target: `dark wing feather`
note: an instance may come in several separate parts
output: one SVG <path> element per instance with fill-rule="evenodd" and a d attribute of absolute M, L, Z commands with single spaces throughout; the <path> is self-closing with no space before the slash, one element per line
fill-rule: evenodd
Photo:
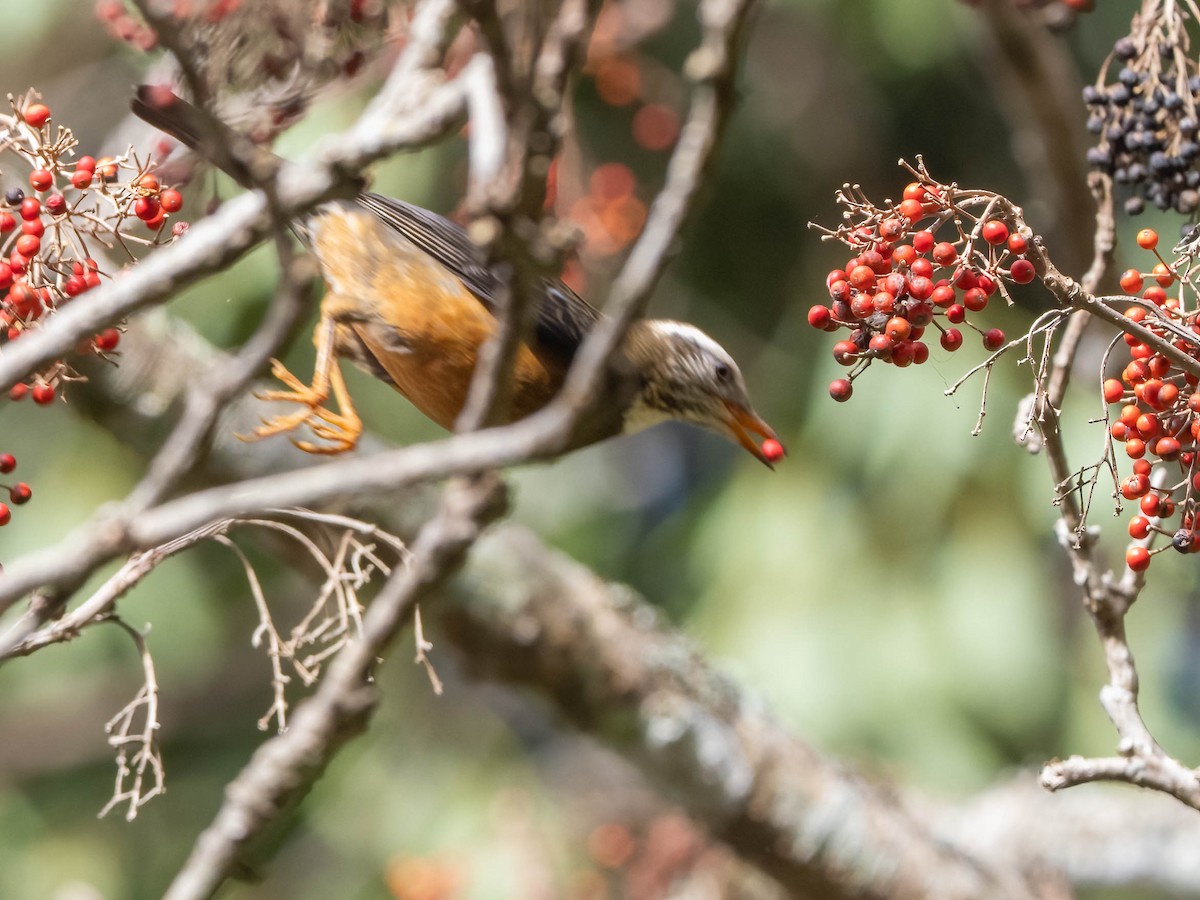
<path fill-rule="evenodd" d="M 460 226 L 437 214 L 418 206 L 374 193 L 359 194 L 358 201 L 385 223 L 453 272 L 490 312 L 496 313 L 495 296 L 500 282 L 486 265 L 481 251 Z M 559 279 L 544 279 L 534 327 L 535 342 L 569 362 L 580 344 L 599 316 L 595 309 Z"/>
<path fill-rule="evenodd" d="M 382 221 L 440 262 L 456 275 L 490 312 L 496 314 L 495 301 L 499 281 L 488 267 L 479 249 L 460 226 L 441 216 L 420 207 L 378 194 L 362 192 L 357 201 Z M 535 343 L 569 362 L 586 334 L 597 320 L 599 313 L 559 279 L 545 279 L 535 322 Z M 221 131 L 227 147 L 245 139 L 214 121 L 205 123 L 202 114 L 193 105 L 161 88 L 141 86 L 132 102 L 133 111 L 140 117 L 193 149 L 201 147 L 206 129 L 215 128 Z M 248 186 L 253 181 L 228 152 L 209 154 L 211 158 L 240 183 Z M 307 242 L 303 219 L 292 224 L 301 240 Z"/>

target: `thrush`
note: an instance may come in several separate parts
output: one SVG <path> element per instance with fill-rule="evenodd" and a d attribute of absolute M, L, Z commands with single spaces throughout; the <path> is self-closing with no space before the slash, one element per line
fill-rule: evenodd
<path fill-rule="evenodd" d="M 297 410 L 264 421 L 249 437 L 254 440 L 307 427 L 322 443 L 292 439 L 306 453 L 338 453 L 353 449 L 363 430 L 337 361 L 346 358 L 395 389 L 431 420 L 451 431 L 464 405 L 482 347 L 498 328 L 497 298 L 504 287 L 479 248 L 459 225 L 433 212 L 400 200 L 364 191 L 354 199 L 323 204 L 293 226 L 315 258 L 327 288 L 314 334 L 316 358 L 312 380 L 306 384 L 277 361 L 272 361 L 273 374 L 286 388 L 259 394 L 263 399 L 296 404 Z M 768 466 L 782 455 L 776 432 L 753 410 L 743 376 L 730 354 L 699 328 L 679 320 L 645 319 L 633 322 L 608 365 L 604 392 L 570 437 L 569 450 L 673 419 L 688 422 L 726 435 Z M 541 409 L 558 393 L 581 342 L 602 315 L 559 278 L 544 278 L 539 286 L 532 332 L 517 350 L 508 415 L 513 422 Z M 213 144 L 243 138 L 212 124 L 193 105 L 162 88 L 142 86 L 131 104 L 134 112 L 144 120 L 221 166 L 237 181 L 249 187 L 253 180 L 232 154 Z"/>

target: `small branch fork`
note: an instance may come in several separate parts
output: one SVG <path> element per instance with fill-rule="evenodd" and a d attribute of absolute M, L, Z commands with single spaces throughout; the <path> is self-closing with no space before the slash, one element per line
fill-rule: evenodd
<path fill-rule="evenodd" d="M 4 658 L 28 655 L 46 646 L 70 641 L 92 626 L 114 622 L 133 638 L 143 661 L 145 684 L 136 697 L 108 723 L 109 742 L 117 751 L 117 781 L 114 793 L 101 815 L 125 803 L 127 819 L 133 819 L 142 805 L 163 791 L 164 770 L 156 739 L 158 724 L 158 690 L 153 661 L 143 635 L 122 621 L 115 611 L 118 600 L 170 557 L 209 539 L 231 549 L 243 567 L 260 618 L 251 643 L 264 649 L 271 663 L 273 701 L 257 726 L 264 731 L 274 722 L 279 732 L 286 731 L 289 707 L 287 688 L 294 674 L 306 688 L 317 682 L 330 658 L 362 634 L 363 622 L 359 591 L 378 571 L 387 576 L 406 565 L 411 554 L 400 539 L 369 524 L 349 517 L 298 510 L 272 510 L 273 518 L 224 519 L 132 558 L 87 600 L 55 622 L 45 625 L 12 648 Z M 229 538 L 229 531 L 246 525 L 286 536 L 320 567 L 326 577 L 314 600 L 285 637 L 280 630 L 252 564 L 242 549 Z M 331 554 L 292 522 L 315 525 L 326 531 L 339 531 Z M 432 646 L 418 634 L 418 661 L 424 665 L 436 689 L 441 686 L 426 654 Z"/>
<path fill-rule="evenodd" d="M 105 724 L 109 745 L 116 750 L 117 773 L 112 797 L 99 812 L 98 817 L 104 817 L 112 810 L 124 804 L 126 810 L 125 817 L 128 822 L 135 819 L 141 807 L 156 796 L 165 792 L 165 775 L 157 735 L 159 727 L 158 714 L 159 693 L 154 664 L 143 634 L 130 626 L 118 617 L 110 614 L 102 620 L 117 625 L 131 638 L 137 648 L 143 668 L 144 683 L 135 698 Z"/>

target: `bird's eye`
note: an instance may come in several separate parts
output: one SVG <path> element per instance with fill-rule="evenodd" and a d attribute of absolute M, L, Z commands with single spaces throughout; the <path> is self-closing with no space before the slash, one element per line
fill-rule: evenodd
<path fill-rule="evenodd" d="M 732 373 L 730 367 L 722 363 L 718 363 L 715 368 L 715 375 L 718 380 L 724 382 L 730 379 Z"/>

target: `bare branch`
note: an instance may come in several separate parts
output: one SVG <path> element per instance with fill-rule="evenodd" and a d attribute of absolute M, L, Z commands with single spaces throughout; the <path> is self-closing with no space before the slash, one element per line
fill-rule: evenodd
<path fill-rule="evenodd" d="M 201 836 L 165 896 L 170 900 L 210 897 L 237 866 L 239 850 L 277 817 L 288 802 L 307 791 L 342 743 L 363 729 L 378 700 L 369 678 L 380 656 L 408 622 L 421 598 L 439 586 L 461 563 L 483 526 L 503 511 L 503 491 L 498 479 L 485 479 L 448 486 L 439 514 L 423 528 L 412 548 L 411 564 L 393 574 L 364 616 L 362 639 L 350 642 L 332 661 L 328 673 L 313 696 L 297 709 L 288 730 L 266 742 L 227 789 L 225 802 L 211 825 Z"/>
<path fill-rule="evenodd" d="M 113 795 L 97 816 L 102 817 L 118 806 L 126 805 L 126 821 L 135 819 L 140 808 L 151 799 L 165 791 L 163 766 L 157 738 L 158 727 L 158 688 L 154 665 L 143 635 L 115 615 L 106 620 L 114 623 L 129 635 L 137 648 L 143 668 L 144 682 L 136 697 L 106 724 L 109 745 L 116 749 L 117 772 Z"/>

